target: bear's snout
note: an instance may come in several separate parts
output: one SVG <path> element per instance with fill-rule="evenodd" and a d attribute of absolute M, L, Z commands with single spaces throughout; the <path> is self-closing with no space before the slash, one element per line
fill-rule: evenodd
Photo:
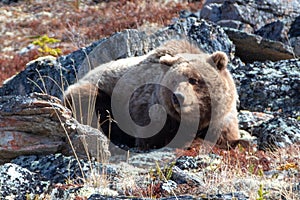
<path fill-rule="evenodd" d="M 175 107 L 180 107 L 180 105 L 182 105 L 184 101 L 185 97 L 184 94 L 183 94 L 180 92 L 175 92 L 174 94 L 173 92 L 172 98 L 172 102 Z"/>

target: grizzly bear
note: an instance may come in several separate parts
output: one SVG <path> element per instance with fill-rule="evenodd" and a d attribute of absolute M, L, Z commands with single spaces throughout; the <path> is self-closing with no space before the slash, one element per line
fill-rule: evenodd
<path fill-rule="evenodd" d="M 125 149 L 146 150 L 157 149 L 168 145 L 176 147 L 185 145 L 192 141 L 196 135 L 222 148 L 234 147 L 240 141 L 236 104 L 238 98 L 234 81 L 227 67 L 228 59 L 225 53 L 219 51 L 210 55 L 203 52 L 189 41 L 183 40 L 171 40 L 143 56 L 121 59 L 100 65 L 90 71 L 76 83 L 72 85 L 65 91 L 64 100 L 67 106 L 71 108 L 77 118 L 83 120 L 83 122 L 99 128 L 106 134 L 113 143 Z"/>

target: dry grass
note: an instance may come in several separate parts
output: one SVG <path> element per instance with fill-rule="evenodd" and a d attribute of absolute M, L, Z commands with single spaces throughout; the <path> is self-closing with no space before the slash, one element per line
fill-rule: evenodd
<path fill-rule="evenodd" d="M 279 149 L 274 152 L 268 152 L 258 151 L 255 146 L 245 149 L 240 147 L 229 151 L 221 150 L 217 148 L 213 148 L 213 153 L 220 156 L 220 162 L 216 162 L 217 164 L 210 166 L 201 166 L 196 170 L 189 171 L 193 176 L 203 181 L 203 184 L 198 185 L 192 182 L 178 185 L 176 189 L 169 193 L 161 188 L 164 180 L 159 177 L 158 173 L 149 172 L 148 176 L 145 176 L 145 180 L 148 184 L 142 186 L 137 184 L 131 184 L 132 187 L 126 189 L 127 195 L 141 197 L 150 197 L 155 198 L 178 195 L 191 195 L 204 197 L 210 194 L 220 194 L 241 192 L 251 199 L 259 199 L 258 192 L 262 186 L 262 192 L 266 192 L 261 199 L 284 199 L 295 200 L 300 198 L 300 191 L 295 191 L 295 187 L 299 182 L 300 178 L 299 167 L 300 155 L 299 157 L 300 144 L 283 149 Z M 201 144 L 197 141 L 191 149 L 187 151 L 177 149 L 178 156 L 186 155 L 191 156 L 199 156 L 199 152 L 203 151 Z"/>
<path fill-rule="evenodd" d="M 221 161 L 218 167 L 207 173 L 205 173 L 204 180 L 205 184 L 195 191 L 205 191 L 210 194 L 219 193 L 228 193 L 240 191 L 249 196 L 250 199 L 254 199 L 258 198 L 258 194 L 259 186 L 262 185 L 269 194 L 264 195 L 266 199 L 278 199 L 283 197 L 287 199 L 300 199 L 300 193 L 291 189 L 300 181 L 299 165 L 300 161 L 299 151 L 300 149 L 300 144 L 296 144 L 292 146 L 272 152 L 266 152 L 257 150 L 255 145 L 246 149 L 241 147 L 228 151 L 223 150 L 216 148 L 212 150 L 214 154 L 221 156 Z M 179 155 L 183 155 L 196 156 L 201 150 L 201 144 L 197 143 L 188 151 L 177 150 Z M 184 188 L 188 187 L 186 184 Z"/>

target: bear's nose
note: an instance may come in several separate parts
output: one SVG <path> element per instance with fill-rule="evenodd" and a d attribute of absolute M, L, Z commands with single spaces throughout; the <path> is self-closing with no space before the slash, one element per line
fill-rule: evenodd
<path fill-rule="evenodd" d="M 175 92 L 174 94 L 173 92 L 172 101 L 175 106 L 179 106 L 182 105 L 183 101 L 184 103 L 184 98 L 185 98 L 183 94 L 180 92 Z"/>

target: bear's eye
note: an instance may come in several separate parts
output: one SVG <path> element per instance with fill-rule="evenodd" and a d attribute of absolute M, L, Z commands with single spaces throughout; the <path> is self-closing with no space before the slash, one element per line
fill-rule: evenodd
<path fill-rule="evenodd" d="M 189 78 L 188 80 L 190 84 L 195 85 L 197 84 L 197 80 L 193 78 Z"/>

